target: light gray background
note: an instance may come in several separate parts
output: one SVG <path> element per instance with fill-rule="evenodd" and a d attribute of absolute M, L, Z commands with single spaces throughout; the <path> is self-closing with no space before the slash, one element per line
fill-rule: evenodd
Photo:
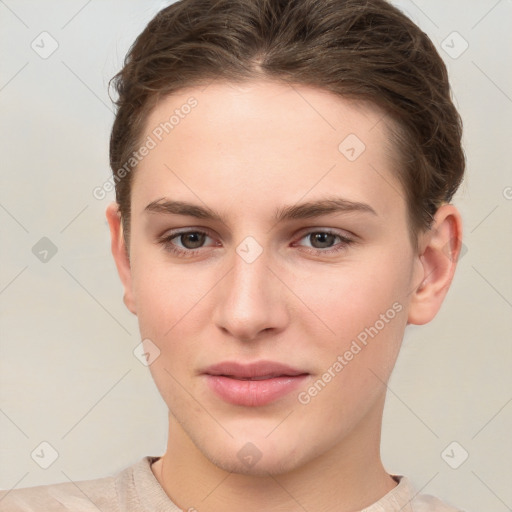
<path fill-rule="evenodd" d="M 108 80 L 119 68 L 129 46 L 153 15 L 167 3 L 137 0 L 47 1 L 0 0 L 0 155 L 2 183 L 0 190 L 1 251 L 0 298 L 1 307 L 0 386 L 0 489 L 109 476 L 147 455 L 161 455 L 166 447 L 167 411 L 146 367 L 132 354 L 140 340 L 136 321 L 122 304 L 122 290 L 111 255 L 104 211 L 113 194 L 100 202 L 91 193 L 109 177 L 108 143 L 113 114 L 107 91 Z M 466 254 L 460 259 L 454 283 L 436 320 L 425 326 L 409 326 L 396 369 L 390 381 L 383 428 L 382 454 L 387 471 L 408 475 L 421 491 L 436 495 L 468 511 L 504 511 L 512 508 L 511 466 L 512 382 L 511 378 L 512 234 L 511 112 L 512 1 L 400 0 L 397 4 L 430 35 L 448 65 L 456 101 L 465 122 L 465 146 L 468 162 L 467 177 L 454 202 L 463 214 Z M 42 31 L 48 31 L 60 46 L 45 60 L 31 48 L 32 41 L 41 46 Z M 44 236 L 54 243 L 59 251 L 45 263 L 36 258 L 31 249 Z M 30 455 L 51 452 L 42 442 L 48 442 L 59 454 L 49 469 L 42 469 Z M 455 470 L 441 456 L 451 442 L 460 443 L 444 457 L 455 466 L 467 450 L 469 458 Z M 455 59 L 466 40 L 469 47 Z"/>

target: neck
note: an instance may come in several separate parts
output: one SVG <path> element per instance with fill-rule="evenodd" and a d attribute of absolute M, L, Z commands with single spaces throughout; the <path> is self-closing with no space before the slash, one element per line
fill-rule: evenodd
<path fill-rule="evenodd" d="M 327 452 L 319 455 L 305 464 L 289 472 L 274 475 L 260 476 L 227 472 L 214 464 L 197 448 L 179 424 L 169 414 L 169 434 L 167 451 L 152 467 L 153 473 L 172 501 L 182 510 L 199 510 L 203 512 L 232 512 L 241 510 L 275 512 L 312 510 L 326 512 L 350 512 L 363 509 L 376 502 L 396 486 L 396 481 L 385 471 L 380 458 L 380 430 L 383 403 L 375 410 L 337 445 Z"/>

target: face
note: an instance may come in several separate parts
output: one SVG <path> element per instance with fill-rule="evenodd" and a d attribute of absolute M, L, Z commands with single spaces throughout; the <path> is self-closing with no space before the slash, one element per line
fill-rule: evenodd
<path fill-rule="evenodd" d="M 131 201 L 130 266 L 124 279 L 127 305 L 138 316 L 141 336 L 154 360 L 149 367 L 175 425 L 207 459 L 226 470 L 250 473 L 279 472 L 294 469 L 322 454 L 344 447 L 359 432 L 378 436 L 385 385 L 395 362 L 408 319 L 411 291 L 417 283 L 419 264 L 409 242 L 404 194 L 394 176 L 394 156 L 381 112 L 314 88 L 253 81 L 242 86 L 223 83 L 184 90 L 163 100 L 148 118 L 144 140 L 150 148 L 135 170 Z"/>

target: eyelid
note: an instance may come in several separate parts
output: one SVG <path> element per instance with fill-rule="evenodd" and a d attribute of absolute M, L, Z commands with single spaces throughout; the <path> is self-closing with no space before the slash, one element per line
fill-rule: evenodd
<path fill-rule="evenodd" d="M 304 251 L 319 256 L 329 256 L 345 250 L 350 246 L 357 242 L 357 236 L 338 229 L 314 226 L 310 226 L 301 230 L 298 235 L 293 236 L 295 240 L 292 244 L 293 248 L 297 246 L 302 247 Z M 173 253 L 179 257 L 192 257 L 211 247 L 219 246 L 217 242 L 215 246 L 203 246 L 193 249 L 182 248 L 171 241 L 183 234 L 196 233 L 200 233 L 212 239 L 216 238 L 208 228 L 193 227 L 177 228 L 174 230 L 168 230 L 161 236 L 157 238 L 157 243 L 163 246 L 165 250 L 172 254 Z M 341 241 L 332 247 L 326 248 L 317 248 L 304 246 L 298 243 L 303 239 L 314 233 L 323 233 L 332 235 L 339 238 Z"/>
<path fill-rule="evenodd" d="M 297 231 L 299 232 L 292 237 L 298 239 L 302 238 L 308 234 L 316 232 L 327 232 L 346 238 L 354 239 L 354 241 L 359 238 L 352 232 L 338 228 L 333 228 L 322 226 L 309 226 Z M 168 229 L 161 235 L 157 237 L 159 240 L 179 236 L 177 235 L 193 232 L 201 233 L 205 234 L 211 238 L 216 238 L 217 236 L 209 228 L 196 226 L 180 228 Z"/>
<path fill-rule="evenodd" d="M 339 236 L 343 238 L 356 240 L 358 237 L 351 232 L 338 228 L 334 228 L 322 226 L 309 226 L 300 230 L 296 236 L 300 239 L 309 234 L 319 232 L 331 233 L 331 234 Z"/>
<path fill-rule="evenodd" d="M 191 226 L 193 227 L 179 228 L 167 230 L 161 235 L 157 237 L 157 243 L 171 243 L 170 240 L 173 240 L 184 234 L 195 233 L 203 234 L 212 239 L 218 238 L 207 228 L 200 227 L 195 227 Z M 185 250 L 189 252 L 196 250 L 204 249 L 206 247 L 201 247 L 197 249 L 191 249 Z"/>
<path fill-rule="evenodd" d="M 298 237 L 297 242 L 293 242 L 293 246 L 303 247 L 305 251 L 313 254 L 323 256 L 321 255 L 328 256 L 347 250 L 348 246 L 354 245 L 357 241 L 355 236 L 347 235 L 342 233 L 337 230 L 330 228 L 311 228 L 304 232 Z M 332 235 L 339 238 L 341 240 L 333 246 L 328 248 L 322 249 L 301 245 L 300 241 L 315 233 L 322 233 Z"/>

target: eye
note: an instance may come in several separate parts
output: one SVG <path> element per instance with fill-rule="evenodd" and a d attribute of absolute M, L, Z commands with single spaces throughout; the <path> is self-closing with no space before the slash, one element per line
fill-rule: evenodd
<path fill-rule="evenodd" d="M 206 232 L 198 230 L 187 231 L 168 233 L 159 239 L 158 241 L 164 248 L 168 252 L 187 257 L 196 255 L 203 246 L 206 239 L 211 237 Z"/>
<path fill-rule="evenodd" d="M 301 240 L 305 239 L 310 241 L 313 247 L 305 247 L 306 251 L 315 254 L 326 254 L 335 253 L 346 249 L 349 245 L 354 243 L 354 240 L 338 233 L 328 230 L 317 230 L 315 231 L 311 231 L 305 234 L 301 239 Z M 337 240 L 339 241 L 338 246 L 333 246 Z"/>
<path fill-rule="evenodd" d="M 206 231 L 199 230 L 190 230 L 178 232 L 168 232 L 162 237 L 158 239 L 158 243 L 162 245 L 167 252 L 184 257 L 190 257 L 198 255 L 205 248 L 205 243 L 207 239 L 213 240 Z M 347 247 L 355 242 L 354 240 L 331 230 L 316 230 L 305 233 L 299 240 L 309 240 L 312 246 L 310 247 L 295 242 L 294 246 L 299 246 L 305 251 L 317 255 L 325 255 L 339 252 L 347 249 Z M 209 246 L 212 247 L 219 246 L 219 243 L 215 242 Z"/>
<path fill-rule="evenodd" d="M 195 249 L 202 246 L 207 236 L 204 232 L 187 232 L 175 236 L 182 245 L 187 249 Z"/>

